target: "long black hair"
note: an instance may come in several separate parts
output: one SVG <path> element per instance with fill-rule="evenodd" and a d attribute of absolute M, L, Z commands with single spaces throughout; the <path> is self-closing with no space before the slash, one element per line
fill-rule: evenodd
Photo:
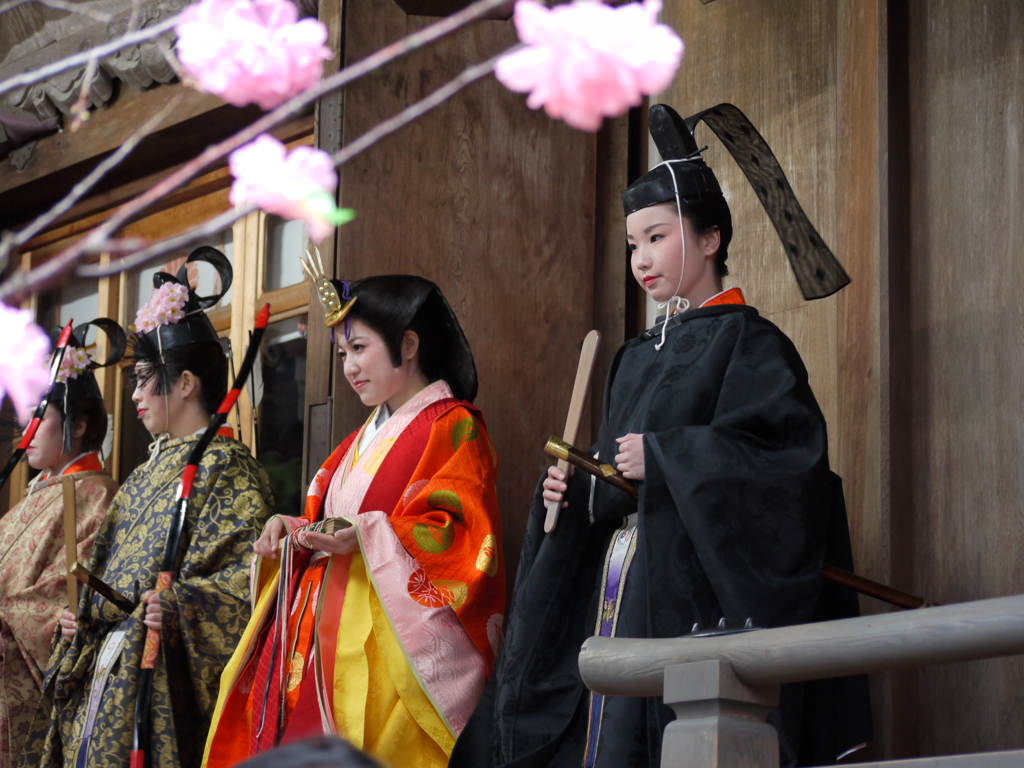
<path fill-rule="evenodd" d="M 405 330 L 413 331 L 419 336 L 419 366 L 429 381 L 445 380 L 457 399 L 472 402 L 478 391 L 478 379 L 472 352 L 457 318 L 437 285 L 421 277 L 409 275 L 385 275 L 366 278 L 353 283 L 350 287 L 351 294 L 357 298 L 348 316 L 352 320 L 359 320 L 381 336 L 385 343 L 394 366 L 401 366 L 401 344 Z"/>
<path fill-rule="evenodd" d="M 155 333 L 135 333 L 131 338 L 130 352 L 123 359 L 137 363 L 143 363 L 142 369 L 136 372 L 137 381 L 145 390 L 152 382 L 154 394 L 165 395 L 185 370 L 192 372 L 200 381 L 200 401 L 203 408 L 208 414 L 215 414 L 227 391 L 227 360 L 219 342 L 203 342 L 167 348 L 161 354 Z"/>

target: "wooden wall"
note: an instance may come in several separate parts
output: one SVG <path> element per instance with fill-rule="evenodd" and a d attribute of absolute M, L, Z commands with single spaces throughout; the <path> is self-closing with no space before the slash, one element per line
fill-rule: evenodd
<path fill-rule="evenodd" d="M 509 579 L 513 579 L 530 499 L 539 476 L 548 463 L 542 449 L 546 435 L 562 431 L 581 339 L 593 325 L 595 298 L 596 137 L 573 130 L 525 107 L 524 100 L 490 78 L 477 83 L 434 111 L 341 168 L 340 203 L 359 212 L 355 221 L 338 231 L 336 275 L 350 280 L 374 274 L 411 273 L 428 277 L 441 287 L 463 326 L 473 349 L 480 379 L 478 399 L 500 457 L 499 490 Z M 480 21 L 428 50 L 410 56 L 346 89 L 340 137 L 345 144 L 446 82 L 468 65 L 485 59 L 516 42 L 511 21 Z M 352 0 L 346 3 L 344 31 L 345 61 L 353 62 L 435 19 L 407 15 L 390 0 Z M 366 418 L 367 413 L 336 366 L 333 377 L 334 444 Z M 601 283 L 615 307 L 622 305 L 624 268 L 619 279 Z M 309 356 L 330 354 L 325 343 Z"/>
<path fill-rule="evenodd" d="M 793 338 L 810 370 L 812 383 L 829 422 L 832 465 L 844 477 L 857 567 L 861 573 L 945 603 L 1022 592 L 1020 501 L 1023 492 L 1021 399 L 1024 370 L 1021 318 L 1024 163 L 1024 6 L 1016 2 L 860 0 L 774 2 L 766 0 L 673 1 L 662 15 L 688 43 L 678 80 L 662 98 L 685 115 L 722 101 L 735 103 L 748 114 L 773 146 L 807 212 L 854 279 L 838 296 L 808 305 L 800 299 L 771 226 L 739 171 L 707 130 L 701 138 L 730 198 L 738 233 L 729 255 L 734 278 L 757 307 Z M 877 736 L 872 754 L 884 758 L 1024 747 L 1023 662 L 1020 658 L 934 668 L 871 678 Z M 864 611 L 887 610 L 873 601 L 862 600 Z"/>
<path fill-rule="evenodd" d="M 1024 497 L 1024 332 L 1024 56 L 1024 5 L 1014 0 L 981 3 L 931 0 L 909 4 L 910 254 L 912 361 L 912 468 L 915 587 L 948 603 L 1024 592 L 1022 504 Z M 1024 658 L 1016 658 L 928 669 L 917 674 L 917 743 L 923 754 L 1024 747 Z"/>

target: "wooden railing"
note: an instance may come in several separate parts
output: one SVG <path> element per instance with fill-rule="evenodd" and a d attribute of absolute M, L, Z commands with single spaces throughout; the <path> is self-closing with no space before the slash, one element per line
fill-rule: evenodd
<path fill-rule="evenodd" d="M 663 743 L 661 768 L 778 768 L 778 735 L 763 719 L 777 705 L 779 684 L 831 677 L 1020 654 L 1024 653 L 1024 595 L 887 614 L 703 638 L 636 639 L 591 637 L 582 645 L 579 667 L 585 684 L 595 693 L 620 696 L 663 696 L 678 718 L 666 728 Z M 1024 752 L 1005 752 L 916 761 L 875 764 L 897 766 L 979 766 L 1024 765 Z"/>

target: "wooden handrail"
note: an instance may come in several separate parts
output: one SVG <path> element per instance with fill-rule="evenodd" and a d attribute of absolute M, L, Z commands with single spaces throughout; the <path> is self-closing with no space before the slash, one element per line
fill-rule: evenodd
<path fill-rule="evenodd" d="M 701 638 L 636 639 L 591 637 L 584 643 L 578 660 L 584 682 L 594 693 L 623 696 L 662 696 L 665 670 L 668 665 L 707 660 L 728 661 L 740 681 L 749 686 L 762 686 L 855 674 L 1020 654 L 1024 653 L 1024 594 L 930 608 L 926 611 L 901 612 Z"/>

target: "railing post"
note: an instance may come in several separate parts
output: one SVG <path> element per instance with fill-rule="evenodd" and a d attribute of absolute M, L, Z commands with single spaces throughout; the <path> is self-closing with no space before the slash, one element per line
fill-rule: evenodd
<path fill-rule="evenodd" d="M 666 727 L 663 739 L 660 768 L 779 768 L 779 743 L 775 728 L 764 722 L 768 713 L 778 706 L 779 686 L 751 687 L 740 682 L 727 662 L 710 660 L 666 666 L 664 682 L 664 702 L 675 711 L 677 719 Z"/>

